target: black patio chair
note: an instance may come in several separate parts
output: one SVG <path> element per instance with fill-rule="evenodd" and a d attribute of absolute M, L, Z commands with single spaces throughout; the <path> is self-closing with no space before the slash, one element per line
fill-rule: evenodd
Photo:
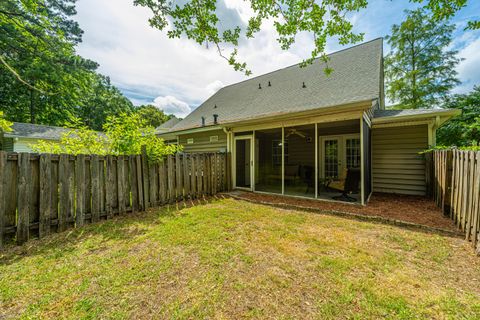
<path fill-rule="evenodd" d="M 347 172 L 347 175 L 345 180 L 344 187 L 343 191 L 341 195 L 332 197 L 332 199 L 341 201 L 350 202 L 354 202 L 358 201 L 354 198 L 350 196 L 350 194 L 359 192 L 359 185 L 361 178 L 361 173 L 360 168 L 349 168 Z"/>

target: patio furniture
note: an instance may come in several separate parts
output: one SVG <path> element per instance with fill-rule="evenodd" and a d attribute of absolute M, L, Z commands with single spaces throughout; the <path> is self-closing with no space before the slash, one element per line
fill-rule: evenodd
<path fill-rule="evenodd" d="M 332 199 L 342 201 L 351 202 L 355 202 L 358 200 L 348 195 L 350 194 L 359 192 L 359 185 L 361 177 L 361 173 L 360 168 L 349 168 L 347 172 L 347 175 L 344 183 L 342 195 L 332 197 Z"/>

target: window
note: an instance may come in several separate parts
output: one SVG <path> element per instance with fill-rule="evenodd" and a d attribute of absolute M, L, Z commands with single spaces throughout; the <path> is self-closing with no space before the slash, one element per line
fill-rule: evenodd
<path fill-rule="evenodd" d="M 187 144 L 193 144 L 194 143 L 194 139 L 193 138 L 189 138 L 188 140 L 187 138 Z"/>
<path fill-rule="evenodd" d="M 361 158 L 360 151 L 360 139 L 356 138 L 348 138 L 350 139 L 346 139 L 346 164 L 347 168 L 356 168 L 360 167 Z"/>
<path fill-rule="evenodd" d="M 272 140 L 272 162 L 274 166 L 281 166 L 282 162 L 282 144 L 281 140 Z M 285 163 L 288 163 L 288 142 L 285 138 L 285 145 L 284 149 L 285 159 Z"/>
<path fill-rule="evenodd" d="M 218 135 L 214 136 L 210 136 L 210 142 L 218 142 Z"/>

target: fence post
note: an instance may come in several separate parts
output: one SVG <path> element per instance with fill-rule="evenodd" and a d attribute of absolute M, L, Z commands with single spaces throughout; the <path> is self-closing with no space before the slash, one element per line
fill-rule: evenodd
<path fill-rule="evenodd" d="M 167 168 L 168 172 L 167 175 L 168 179 L 168 183 L 167 202 L 169 203 L 173 203 L 175 198 L 176 193 L 175 190 L 175 174 L 174 159 L 172 155 L 168 155 L 167 160 Z"/>
<path fill-rule="evenodd" d="M 175 156 L 175 166 L 176 186 L 176 200 L 179 201 L 183 199 L 183 195 L 182 172 L 182 163 L 180 155 L 181 154 L 177 152 Z"/>
<path fill-rule="evenodd" d="M 76 203 L 76 210 L 75 227 L 79 227 L 83 226 L 84 222 L 85 212 L 84 208 L 85 200 L 84 202 L 85 192 L 85 155 L 77 155 L 75 162 L 75 173 L 76 191 L 76 195 L 75 199 Z"/>
<path fill-rule="evenodd" d="M 7 156 L 6 152 L 0 150 L 0 249 L 3 245 L 4 233 L 6 213 L 5 195 L 6 191 L 6 174 Z"/>
<path fill-rule="evenodd" d="M 231 155 L 231 154 L 232 153 L 228 152 L 227 151 L 225 159 L 226 163 L 226 179 L 227 191 L 231 191 L 233 187 L 232 184 L 233 184 L 232 177 Z"/>
<path fill-rule="evenodd" d="M 433 151 L 429 151 L 424 154 L 425 158 L 425 173 L 426 193 L 427 197 L 431 198 L 433 196 L 432 189 L 432 180 L 431 175 L 433 163 L 432 162 Z"/>
<path fill-rule="evenodd" d="M 143 176 L 142 163 L 142 156 L 138 155 L 135 156 L 136 167 L 136 171 L 138 196 L 138 207 L 139 211 L 143 211 L 145 209 L 144 202 Z"/>
<path fill-rule="evenodd" d="M 146 209 L 150 207 L 150 199 L 149 195 L 150 191 L 149 186 L 149 170 L 147 154 L 145 145 L 144 144 L 141 148 L 142 169 L 143 181 L 143 186 L 144 204 L 144 208 Z"/>
<path fill-rule="evenodd" d="M 41 238 L 48 235 L 50 232 L 50 222 L 52 203 L 52 193 L 51 195 L 52 183 L 55 186 L 52 187 L 57 187 L 56 182 L 51 179 L 51 174 L 52 162 L 50 154 L 40 154 L 40 174 L 39 181 L 40 185 L 39 224 L 39 237 Z"/>
<path fill-rule="evenodd" d="M 30 200 L 30 189 L 31 173 L 30 158 L 30 154 L 26 153 L 20 153 L 18 156 L 18 174 L 17 207 L 18 211 L 17 216 L 17 244 L 22 244 L 29 239 L 29 222 Z"/>
<path fill-rule="evenodd" d="M 445 160 L 446 160 L 445 167 L 445 193 L 443 199 L 443 214 L 446 216 L 450 216 L 451 204 L 452 182 L 453 172 L 453 151 L 451 150 L 447 150 Z"/>

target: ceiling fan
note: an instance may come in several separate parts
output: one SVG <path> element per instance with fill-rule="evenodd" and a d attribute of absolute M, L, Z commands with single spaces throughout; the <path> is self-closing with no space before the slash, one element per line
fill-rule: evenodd
<path fill-rule="evenodd" d="M 287 132 L 286 138 L 290 137 L 292 135 L 297 135 L 303 138 L 306 138 L 307 134 L 294 128 L 290 128 L 292 129 L 288 129 L 288 134 Z"/>

